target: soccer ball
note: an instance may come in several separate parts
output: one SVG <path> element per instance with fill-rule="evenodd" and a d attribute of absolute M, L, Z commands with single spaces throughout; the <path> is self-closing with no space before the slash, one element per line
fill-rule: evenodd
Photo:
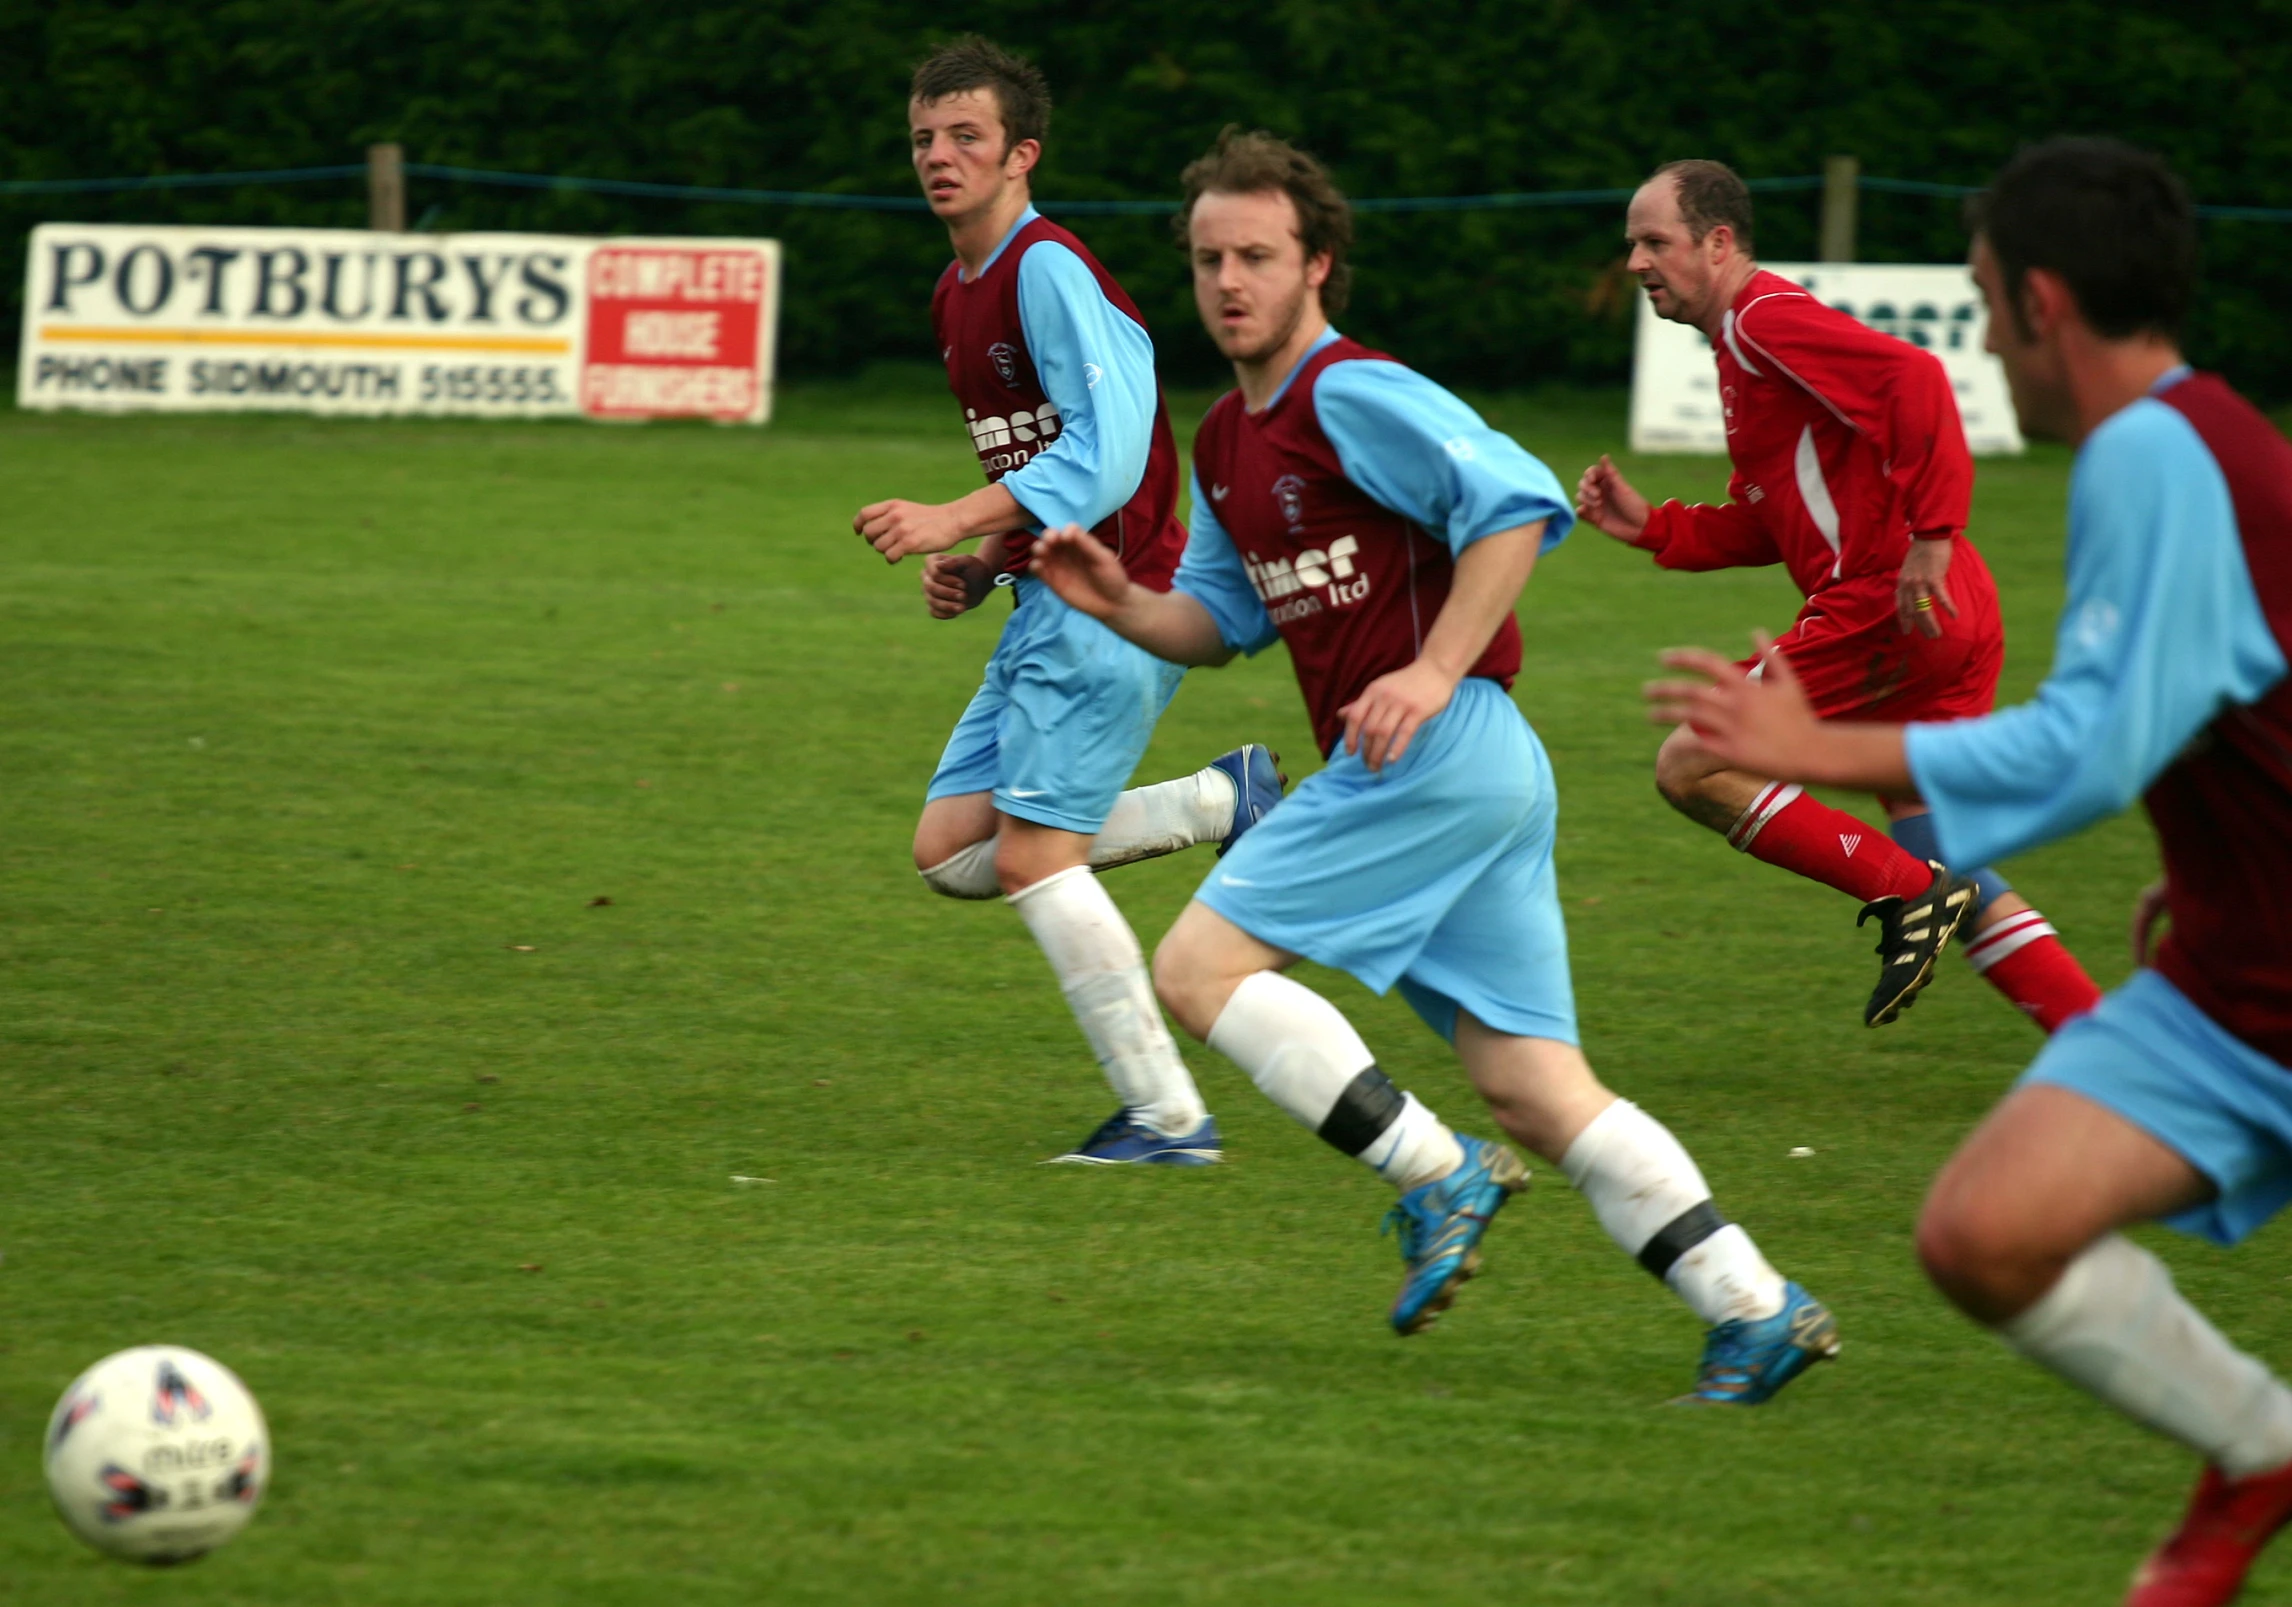
<path fill-rule="evenodd" d="M 91 1366 L 64 1392 L 51 1417 L 45 1443 L 45 1472 L 55 1505 L 71 1530 L 100 1552 L 125 1560 L 161 1565 L 189 1561 L 225 1543 L 248 1522 L 269 1483 L 270 1455 L 265 1419 L 251 1394 L 232 1371 L 197 1351 L 175 1346 L 144 1346 L 118 1352 Z"/>

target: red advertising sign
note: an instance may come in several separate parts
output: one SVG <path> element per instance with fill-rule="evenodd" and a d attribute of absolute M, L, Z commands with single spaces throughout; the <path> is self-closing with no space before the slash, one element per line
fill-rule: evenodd
<path fill-rule="evenodd" d="M 767 414 L 777 290 L 777 251 L 767 243 L 708 246 L 691 243 L 612 242 L 593 250 L 587 268 L 587 331 L 581 382 L 582 407 L 600 418 L 705 417 L 724 422 L 758 422 Z"/>

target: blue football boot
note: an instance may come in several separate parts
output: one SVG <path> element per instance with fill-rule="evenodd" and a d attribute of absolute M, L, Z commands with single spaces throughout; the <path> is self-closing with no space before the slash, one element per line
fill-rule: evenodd
<path fill-rule="evenodd" d="M 1453 1301 L 1458 1289 L 1480 1269 L 1479 1242 L 1508 1197 L 1529 1187 L 1530 1173 L 1517 1155 L 1500 1145 L 1458 1134 L 1464 1162 L 1447 1176 L 1408 1191 L 1384 1218 L 1384 1232 L 1398 1227 L 1401 1253 L 1408 1270 L 1388 1320 L 1396 1333 L 1404 1337 L 1426 1330 Z"/>
<path fill-rule="evenodd" d="M 1784 1306 L 1774 1316 L 1759 1320 L 1735 1319 L 1709 1329 L 1696 1388 L 1674 1404 L 1753 1405 L 1765 1402 L 1814 1363 L 1836 1357 L 1841 1347 L 1836 1322 L 1829 1310 L 1794 1282 L 1786 1284 Z"/>
<path fill-rule="evenodd" d="M 1135 1119 L 1127 1109 L 1117 1111 L 1072 1151 L 1049 1159 L 1042 1164 L 1104 1165 L 1147 1164 L 1178 1166 L 1208 1166 L 1220 1161 L 1222 1150 L 1214 1118 L 1206 1117 L 1194 1132 L 1176 1137 L 1165 1135 Z"/>
<path fill-rule="evenodd" d="M 1227 834 L 1221 839 L 1217 854 L 1223 858 L 1249 829 L 1281 800 L 1287 779 L 1279 769 L 1279 756 L 1263 745 L 1250 743 L 1217 758 L 1209 767 L 1225 773 L 1236 787 L 1237 803 Z"/>

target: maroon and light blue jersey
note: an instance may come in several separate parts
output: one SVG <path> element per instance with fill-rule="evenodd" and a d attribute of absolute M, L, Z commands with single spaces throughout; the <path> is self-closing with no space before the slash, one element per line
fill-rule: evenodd
<path fill-rule="evenodd" d="M 2051 671 L 2032 702 L 1975 720 L 1909 726 L 1906 753 L 1951 865 L 1976 867 L 2072 833 L 2145 795 L 2164 858 L 2171 923 L 2155 967 L 2216 1023 L 2280 1065 L 2292 1066 L 2292 591 L 2292 444 L 2220 379 L 2179 369 L 2095 429 L 2079 450 L 2071 488 L 2068 590 Z"/>
<path fill-rule="evenodd" d="M 1194 442 L 1191 532 L 1175 585 L 1205 605 L 1227 645 L 1253 654 L 1280 638 L 1288 647 L 1319 745 L 1328 754 L 1344 731 L 1341 710 L 1377 678 L 1414 662 L 1448 597 L 1457 558 L 1473 541 L 1543 520 L 1545 550 L 1563 538 L 1573 523 L 1573 507 L 1549 469 L 1446 390 L 1397 362 L 1330 331 L 1313 346 L 1263 410 L 1248 413 L 1238 390 L 1214 403 Z M 1507 617 L 1469 672 L 1509 687 L 1521 664 L 1521 638 L 1516 620 Z"/>
<path fill-rule="evenodd" d="M 931 316 L 954 392 L 987 480 L 1005 485 L 1039 529 L 1072 523 L 1084 526 L 1120 555 L 1133 580 L 1166 591 L 1186 540 L 1175 514 L 1179 461 L 1155 373 L 1151 338 L 1133 302 L 1079 240 L 1029 207 L 974 280 L 965 281 L 959 263 L 949 265 L 934 291 Z M 1005 571 L 1025 573 L 1032 536 L 1008 544 Z"/>

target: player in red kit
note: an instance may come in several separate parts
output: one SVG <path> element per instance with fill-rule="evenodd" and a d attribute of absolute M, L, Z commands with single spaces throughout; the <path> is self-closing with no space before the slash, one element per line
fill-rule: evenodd
<path fill-rule="evenodd" d="M 1758 772 L 1813 783 L 1916 792 L 1931 804 L 1946 863 L 1964 866 L 2064 838 L 2141 800 L 2155 828 L 2165 877 L 2135 901 L 2133 977 L 2059 1031 L 1937 1178 L 1918 1226 L 1918 1254 L 1950 1301 L 2026 1357 L 2206 1460 L 2182 1524 L 2136 1571 L 2127 1607 L 2220 1607 L 2236 1598 L 2260 1550 L 2292 1517 L 2292 1390 L 2262 1359 L 2237 1349 L 2178 1289 L 2164 1260 L 2122 1230 L 2151 1220 L 2225 1244 L 2238 1243 L 2292 1203 L 2292 545 L 2292 443 L 2219 377 L 2191 371 L 2178 346 L 2194 289 L 2198 233 L 2189 194 L 2158 159 L 2108 140 L 2055 140 L 2024 150 L 1973 204 L 1973 270 L 2023 429 L 2074 444 L 2064 598 L 2051 672 L 2032 701 L 1977 719 L 1902 724 L 1818 719 L 1782 656 L 1756 682 L 1715 653 L 1674 649 L 1665 662 L 1711 678 L 1650 687 L 1657 719 L 1691 721 L 1713 752 Z"/>
<path fill-rule="evenodd" d="M 1390 1078 L 1335 1004 L 1285 973 L 1303 957 L 1349 973 L 1380 993 L 1394 986 L 1454 1050 L 1507 1133 L 1561 1167 L 1614 1241 L 1710 1325 L 1693 1401 L 1756 1406 L 1839 1346 L 1832 1314 L 1768 1263 L 1744 1228 L 1721 1215 L 1694 1160 L 1661 1122 L 1601 1084 L 1581 1052 L 1554 866 L 1557 795 L 1545 750 L 1507 692 L 1523 660 L 1515 602 L 1538 557 L 1573 524 L 1564 491 L 1548 468 L 1434 382 L 1331 328 L 1327 311 L 1344 307 L 1351 211 L 1320 164 L 1270 135 L 1229 130 L 1183 177 L 1183 222 L 1198 309 L 1239 383 L 1212 407 L 1196 438 L 1190 542 L 1172 590 L 1139 586 L 1102 542 L 1073 526 L 1046 534 L 1033 563 L 1072 603 L 1173 662 L 1215 664 L 1283 642 L 1327 762 L 1219 864 L 1156 951 L 1155 984 L 1181 1025 L 1231 1059 L 1297 1122 L 1392 1185 L 1406 1275 L 1388 1320 L 1401 1335 L 1422 1331 L 1477 1269 L 1489 1221 L 1528 1177 L 1505 1146 L 1455 1132 Z"/>
<path fill-rule="evenodd" d="M 945 45 L 916 69 L 909 104 L 911 150 L 918 177 L 956 252 L 932 296 L 932 325 L 988 485 L 949 504 L 889 499 L 860 509 L 853 527 L 887 561 L 928 554 L 922 585 L 933 614 L 948 619 L 975 607 L 999 584 L 1012 588 L 1015 608 L 930 781 L 913 851 L 926 886 L 951 898 L 1005 898 L 1035 936 L 1122 1106 L 1062 1160 L 1080 1164 L 1206 1165 L 1219 1157 L 1218 1134 L 1162 1020 L 1135 936 L 1092 872 L 1209 841 L 1229 848 L 1280 796 L 1281 778 L 1267 749 L 1250 743 L 1191 776 L 1124 792 L 1179 673 L 1076 612 L 1023 571 L 1035 529 L 1073 521 L 1099 530 L 1140 585 L 1167 589 L 1185 538 L 1174 512 L 1179 463 L 1154 372 L 1152 343 L 1136 307 L 1075 236 L 1034 212 L 1027 183 L 1047 126 L 1050 95 L 1038 69 L 978 38 Z M 985 538 L 975 554 L 949 550 L 969 538 Z"/>
<path fill-rule="evenodd" d="M 1659 316 L 1700 328 L 1715 351 L 1733 476 L 1725 505 L 1648 504 L 1605 456 L 1582 474 L 1576 498 L 1581 518 L 1676 570 L 1783 564 L 1808 600 L 1777 645 L 1825 718 L 1951 719 L 1989 712 L 2004 653 L 1993 580 L 1965 533 L 1974 473 L 1948 376 L 1932 354 L 1872 330 L 1755 262 L 1750 195 L 1734 172 L 1715 162 L 1681 161 L 1662 166 L 1637 192 L 1628 211 L 1629 269 L 1640 277 Z M 1792 785 L 1723 764 L 1681 726 L 1658 751 L 1657 785 L 1669 803 L 1740 850 L 1853 895 L 1880 924 L 1880 980 L 1864 1013 L 1867 1026 L 1891 1022 L 1929 980 L 1939 951 L 1964 924 L 1968 962 L 2047 1032 L 2099 1001 L 2100 993 L 2042 916 L 1987 867 L 1962 877 L 1943 870 L 1928 809 L 1911 793 L 1883 794 L 1893 840 Z"/>

